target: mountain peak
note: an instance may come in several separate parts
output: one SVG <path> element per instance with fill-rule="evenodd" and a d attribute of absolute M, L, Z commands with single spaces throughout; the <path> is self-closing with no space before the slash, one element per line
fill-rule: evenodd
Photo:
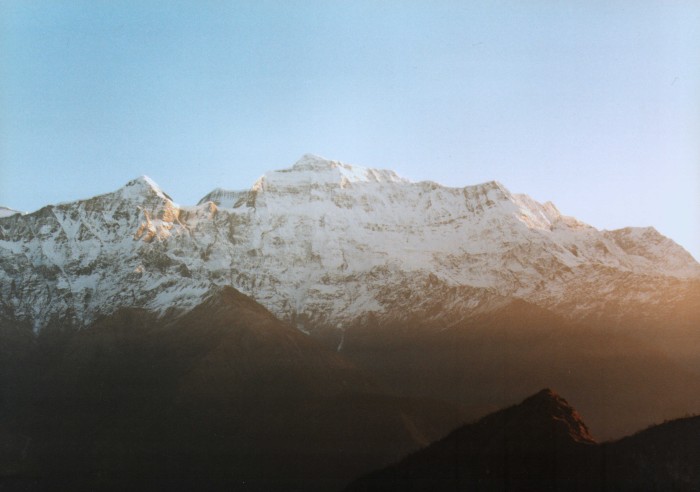
<path fill-rule="evenodd" d="M 409 181 L 401 177 L 391 170 L 366 168 L 326 159 L 313 154 L 305 154 L 289 168 L 277 170 L 265 173 L 253 186 L 253 191 L 291 190 L 298 191 L 302 189 L 312 188 L 320 186 L 343 187 L 356 183 L 408 183 Z"/>
<path fill-rule="evenodd" d="M 491 414 L 474 423 L 462 426 L 444 438 L 413 454 L 396 464 L 372 474 L 355 483 L 347 490 L 402 490 L 414 476 L 426 477 L 427 490 L 473 490 L 476 483 L 496 483 L 487 480 L 506 478 L 513 490 L 531 490 L 533 484 L 541 485 L 541 489 L 551 489 L 547 481 L 561 474 L 565 468 L 561 466 L 569 460 L 576 461 L 595 446 L 595 442 L 588 434 L 582 421 L 583 430 L 573 429 L 567 420 L 577 415 L 571 407 L 551 389 L 544 389 L 518 404 Z M 372 484 L 383 484 L 377 487 L 365 487 L 367 477 Z M 432 477 L 440 477 L 440 482 L 430 483 Z M 528 487 L 518 485 L 520 479 L 524 482 Z M 478 482 L 482 477 L 488 481 Z"/>
<path fill-rule="evenodd" d="M 143 175 L 130 181 L 119 190 L 118 191 L 124 199 L 135 198 L 141 198 L 145 195 L 150 196 L 155 195 L 162 199 L 172 201 L 172 199 L 165 193 L 162 190 L 156 182 L 146 175 Z"/>
<path fill-rule="evenodd" d="M 557 392 L 550 388 L 544 388 L 524 401 L 537 400 L 553 401 L 563 400 Z"/>
<path fill-rule="evenodd" d="M 521 417 L 529 421 L 533 418 L 540 423 L 543 418 L 549 419 L 550 424 L 560 435 L 565 436 L 576 442 L 585 443 L 591 443 L 595 442 L 578 412 L 563 398 L 550 388 L 546 388 L 527 398 L 519 405 L 511 408 Z"/>
<path fill-rule="evenodd" d="M 300 170 L 311 170 L 320 169 L 318 170 L 330 169 L 338 167 L 338 162 L 329 160 L 317 155 L 311 153 L 307 153 L 303 155 L 292 165 L 291 169 Z"/>
<path fill-rule="evenodd" d="M 157 183 L 149 177 L 145 175 L 142 175 L 138 177 L 127 182 L 124 188 L 129 188 L 148 189 L 156 191 L 161 191 L 161 190 Z"/>

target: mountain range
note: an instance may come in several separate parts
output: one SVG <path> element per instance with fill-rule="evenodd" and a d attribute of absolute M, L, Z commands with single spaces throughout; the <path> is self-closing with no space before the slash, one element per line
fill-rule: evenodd
<path fill-rule="evenodd" d="M 49 206 L 26 214 L 3 208 L 0 217 L 0 437 L 3 443 L 0 475 L 23 485 L 62 483 L 69 488 L 139 487 L 156 480 L 170 488 L 200 486 L 268 490 L 336 490 L 353 478 L 394 461 L 456 428 L 546 387 L 558 387 L 586 416 L 592 439 L 616 439 L 661 421 L 700 411 L 700 266 L 683 248 L 650 227 L 601 231 L 495 182 L 458 188 L 405 180 L 392 171 L 369 169 L 306 155 L 289 168 L 266 173 L 247 191 L 212 190 L 193 206 L 180 206 L 149 177 L 137 178 L 111 194 Z"/>
<path fill-rule="evenodd" d="M 212 285 L 230 285 L 259 301 L 281 319 L 307 331 L 344 328 L 370 316 L 390 322 L 415 313 L 432 302 L 428 297 L 417 306 L 394 289 L 437 292 L 442 304 L 446 293 L 469 287 L 468 303 L 461 292 L 445 310 L 464 317 L 515 296 L 575 319 L 639 320 L 652 310 L 672 308 L 698 286 L 700 267 L 684 249 L 651 228 L 628 228 L 604 232 L 561 214 L 552 203 L 540 204 L 526 195 L 513 194 L 496 181 L 463 188 L 449 188 L 430 182 L 410 183 L 390 171 L 366 169 L 307 155 L 288 169 L 266 173 L 247 191 L 212 190 L 195 206 L 179 206 L 148 177 L 136 178 L 117 191 L 86 200 L 47 206 L 33 213 L 9 215 L 0 222 L 0 273 L 4 315 L 31 323 L 36 331 L 55 322 L 85 324 L 120 307 L 142 307 L 151 311 L 185 310 L 198 304 Z"/>

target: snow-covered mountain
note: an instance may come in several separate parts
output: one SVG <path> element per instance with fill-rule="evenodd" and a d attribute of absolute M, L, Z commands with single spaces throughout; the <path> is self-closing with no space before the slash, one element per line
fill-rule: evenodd
<path fill-rule="evenodd" d="M 368 169 L 306 155 L 290 168 L 266 173 L 248 191 L 213 190 L 195 206 L 179 206 L 148 177 L 137 178 L 115 192 L 80 201 L 45 207 L 29 215 L 14 214 L 0 219 L 0 297 L 2 313 L 7 318 L 31 323 L 35 329 L 68 321 L 81 325 L 120 307 L 135 306 L 163 313 L 185 311 L 199 304 L 214 285 L 230 285 L 253 297 L 281 318 L 305 331 L 344 327 L 368 318 L 386 323 L 408 317 L 469 316 L 516 296 L 570 316 L 594 317 L 614 301 L 617 314 L 636 313 L 683 298 L 700 280 L 700 266 L 684 249 L 652 228 L 629 228 L 603 232 L 559 212 L 551 202 L 541 204 L 526 195 L 514 194 L 496 181 L 455 189 L 430 182 L 409 182 L 391 171 Z"/>

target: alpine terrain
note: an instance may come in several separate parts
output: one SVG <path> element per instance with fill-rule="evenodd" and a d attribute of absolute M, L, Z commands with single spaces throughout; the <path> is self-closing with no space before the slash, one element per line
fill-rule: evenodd
<path fill-rule="evenodd" d="M 587 418 L 589 429 L 575 440 L 583 446 L 594 439 L 616 439 L 661 421 L 700 411 L 700 265 L 683 248 L 651 227 L 602 231 L 560 213 L 554 204 L 511 192 L 496 181 L 458 188 L 405 180 L 392 171 L 362 168 L 306 154 L 290 168 L 266 173 L 247 190 L 214 189 L 194 205 L 180 205 L 148 177 L 137 178 L 114 192 L 26 213 L 0 208 L 0 477 L 17 484 L 62 484 L 68 488 L 176 486 L 195 487 L 203 484 L 232 488 L 337 490 L 353 478 L 391 463 L 462 424 L 547 387 L 557 387 Z"/>
<path fill-rule="evenodd" d="M 161 313 L 173 309 L 183 311 L 198 304 L 212 285 L 230 285 L 255 298 L 280 318 L 304 331 L 339 330 L 371 316 L 383 323 L 411 316 L 436 317 L 429 307 L 437 302 L 455 318 L 486 310 L 508 298 L 521 298 L 574 319 L 641 319 L 649 312 L 670 311 L 698 286 L 700 266 L 684 249 L 651 228 L 601 231 L 561 214 L 552 203 L 541 204 L 525 195 L 513 194 L 496 181 L 463 188 L 447 188 L 431 182 L 410 183 L 392 172 L 355 167 L 305 154 L 293 167 L 265 174 L 248 191 L 213 190 L 195 206 L 179 206 L 148 177 L 140 177 L 112 193 L 70 203 L 48 206 L 28 215 L 12 214 L 0 223 L 0 269 L 4 316 L 31 323 L 35 332 L 56 322 L 83 325 L 122 306 L 139 307 Z M 406 295 L 408 291 L 422 294 L 418 305 Z"/>

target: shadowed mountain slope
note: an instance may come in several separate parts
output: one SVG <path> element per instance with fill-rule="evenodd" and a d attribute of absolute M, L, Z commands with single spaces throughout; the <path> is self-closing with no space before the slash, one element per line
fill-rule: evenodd
<path fill-rule="evenodd" d="M 8 395 L 16 409 L 15 448 L 3 464 L 4 483 L 33 484 L 38 491 L 58 486 L 73 489 L 187 489 L 203 487 L 237 488 L 245 484 L 245 490 L 334 490 L 361 472 L 391 462 L 412 449 L 425 445 L 465 420 L 458 407 L 425 399 L 384 396 L 380 387 L 348 360 L 280 321 L 253 300 L 230 288 L 222 288 L 185 316 L 170 322 L 140 310 L 122 310 L 81 331 L 43 332 L 29 361 L 17 367 L 26 379 L 22 389 Z"/>
<path fill-rule="evenodd" d="M 547 310 L 517 299 L 473 318 L 442 325 L 426 325 L 419 320 L 382 327 L 380 331 L 370 324 L 346 330 L 342 353 L 386 385 L 405 395 L 421 395 L 458 402 L 471 408 L 471 418 L 476 418 L 545 387 L 558 387 L 585 414 L 593 435 L 600 439 L 619 438 L 658 422 L 700 410 L 700 376 L 657 346 L 609 327 L 575 323 Z"/>
<path fill-rule="evenodd" d="M 463 426 L 439 441 L 391 466 L 363 477 L 349 486 L 346 491 L 539 491 L 543 490 L 558 491 L 687 491 L 696 490 L 700 483 L 700 418 L 681 419 L 657 426 L 620 441 L 598 445 L 592 439 L 579 415 L 566 401 L 550 390 L 543 390 L 519 404 L 489 415 L 474 423 Z"/>

